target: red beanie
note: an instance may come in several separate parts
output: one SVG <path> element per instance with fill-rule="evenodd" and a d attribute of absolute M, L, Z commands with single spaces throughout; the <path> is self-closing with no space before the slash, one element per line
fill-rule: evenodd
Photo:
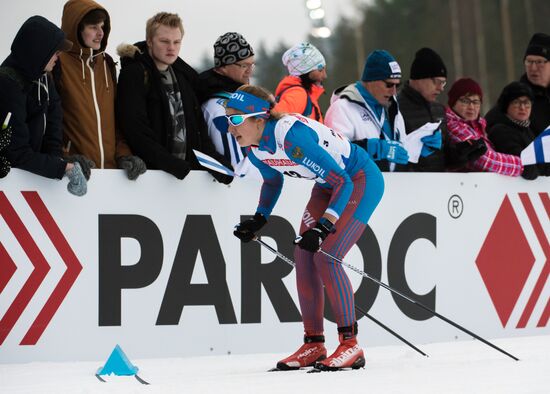
<path fill-rule="evenodd" d="M 459 98 L 468 95 L 479 95 L 481 101 L 483 97 L 483 94 L 481 88 L 477 82 L 470 78 L 461 78 L 453 83 L 453 84 L 448 92 L 448 104 L 451 109 Z"/>

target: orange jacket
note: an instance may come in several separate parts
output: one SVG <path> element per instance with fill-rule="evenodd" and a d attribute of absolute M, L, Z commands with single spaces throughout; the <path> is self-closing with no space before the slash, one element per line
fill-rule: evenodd
<path fill-rule="evenodd" d="M 298 113 L 303 114 L 307 106 L 307 101 L 308 94 L 303 86 L 302 88 L 300 77 L 296 76 L 287 76 L 282 79 L 277 87 L 275 94 L 279 98 L 278 102 L 274 108 L 274 111 L 286 113 Z M 318 101 L 319 97 L 325 92 L 324 88 L 320 85 L 313 84 L 309 96 L 312 106 L 311 112 L 307 116 L 312 119 L 316 120 L 323 123 L 323 116 Z"/>
<path fill-rule="evenodd" d="M 65 5 L 62 18 L 62 29 L 73 44 L 72 50 L 61 53 L 56 72 L 56 86 L 61 97 L 63 110 L 63 135 L 65 154 L 81 154 L 94 161 L 97 168 L 117 168 L 116 158 L 127 155 L 131 155 L 131 151 L 116 130 L 115 121 L 116 70 L 112 58 L 104 52 L 107 42 L 110 29 L 110 20 L 105 21 L 104 35 L 100 50 L 95 53 L 89 48 L 81 46 L 78 37 L 78 25 L 87 12 L 96 9 L 101 9 L 105 11 L 103 7 L 91 0 L 70 0 Z"/>

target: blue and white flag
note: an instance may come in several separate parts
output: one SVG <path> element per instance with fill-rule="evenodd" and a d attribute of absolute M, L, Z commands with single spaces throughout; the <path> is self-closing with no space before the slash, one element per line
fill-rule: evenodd
<path fill-rule="evenodd" d="M 233 171 L 222 164 L 215 159 L 197 150 L 193 150 L 199 162 L 202 166 L 221 173 L 231 176 L 237 176 Z"/>
<path fill-rule="evenodd" d="M 550 163 L 550 125 L 530 144 L 521 152 L 521 158 L 523 166 L 528 165 L 546 163 Z"/>

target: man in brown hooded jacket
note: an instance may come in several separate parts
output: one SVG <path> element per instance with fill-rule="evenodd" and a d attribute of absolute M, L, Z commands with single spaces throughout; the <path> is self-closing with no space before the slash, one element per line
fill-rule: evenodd
<path fill-rule="evenodd" d="M 54 72 L 57 88 L 61 97 L 63 110 L 63 130 L 64 150 L 69 161 L 78 161 L 84 169 L 85 176 L 90 177 L 90 168 L 125 168 L 129 179 L 135 179 L 146 170 L 145 164 L 139 157 L 134 156 L 116 128 L 115 115 L 116 73 L 114 60 L 105 52 L 110 31 L 110 17 L 106 10 L 99 4 L 91 0 L 69 0 L 64 7 L 62 19 L 62 29 L 74 44 L 71 50 L 62 54 Z"/>

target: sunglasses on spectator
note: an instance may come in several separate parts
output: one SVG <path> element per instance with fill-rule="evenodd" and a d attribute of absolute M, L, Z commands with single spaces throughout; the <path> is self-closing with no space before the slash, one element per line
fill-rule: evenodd
<path fill-rule="evenodd" d="M 472 105 L 476 107 L 481 105 L 481 100 L 476 99 L 472 100 L 471 100 L 467 98 L 462 98 L 458 99 L 458 101 L 465 106 Z"/>
<path fill-rule="evenodd" d="M 247 118 L 265 114 L 268 112 L 264 111 L 262 112 L 258 112 L 246 114 L 242 114 L 228 115 L 225 116 L 229 123 L 231 125 L 236 127 L 242 125 Z"/>
<path fill-rule="evenodd" d="M 531 100 L 527 99 L 515 99 L 510 102 L 510 105 L 516 107 L 521 107 L 522 105 L 527 108 L 529 108 L 533 105 L 532 104 Z"/>
<path fill-rule="evenodd" d="M 548 63 L 548 60 L 530 60 L 526 59 L 524 62 L 525 66 L 530 66 L 534 65 L 537 67 L 541 67 L 547 63 Z"/>
<path fill-rule="evenodd" d="M 386 88 L 390 89 L 395 87 L 397 90 L 401 85 L 401 83 L 395 83 L 383 80 L 385 81 L 383 81 L 385 84 Z"/>

